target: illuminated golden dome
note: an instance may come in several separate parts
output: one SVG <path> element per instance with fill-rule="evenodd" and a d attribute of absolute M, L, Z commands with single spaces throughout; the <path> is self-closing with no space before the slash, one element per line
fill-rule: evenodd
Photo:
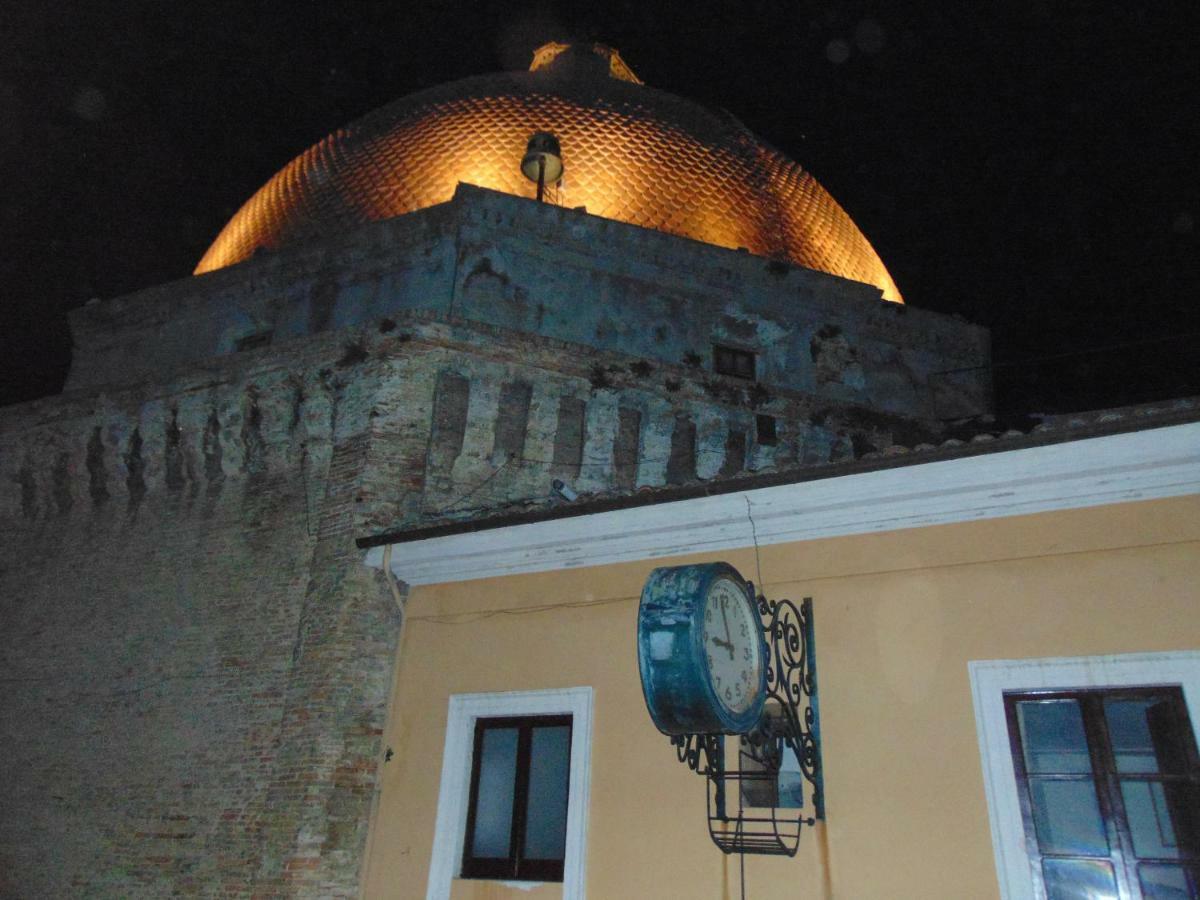
<path fill-rule="evenodd" d="M 565 177 L 550 198 L 565 207 L 585 206 L 589 213 L 729 248 L 738 248 L 880 287 L 886 299 L 901 301 L 900 294 L 877 254 L 843 209 L 805 170 L 756 138 L 732 116 L 644 86 L 615 52 L 602 46 L 581 47 L 549 43 L 536 51 L 530 72 L 494 74 L 465 79 L 417 93 L 382 108 L 325 138 L 285 166 L 234 215 L 197 265 L 196 275 L 247 260 L 259 247 L 274 248 L 310 237 L 412 212 L 450 200 L 459 181 L 527 197 L 537 189 L 519 170 L 526 143 L 533 132 L 551 132 L 561 143 Z"/>

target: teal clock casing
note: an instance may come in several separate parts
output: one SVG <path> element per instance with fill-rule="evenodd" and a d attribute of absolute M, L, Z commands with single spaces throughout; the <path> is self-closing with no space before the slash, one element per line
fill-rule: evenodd
<path fill-rule="evenodd" d="M 656 568 L 648 577 L 641 596 L 637 638 L 640 675 L 645 701 L 655 726 L 664 734 L 714 733 L 741 734 L 750 731 L 760 720 L 766 696 L 767 658 L 756 602 L 746 581 L 727 562 Z"/>

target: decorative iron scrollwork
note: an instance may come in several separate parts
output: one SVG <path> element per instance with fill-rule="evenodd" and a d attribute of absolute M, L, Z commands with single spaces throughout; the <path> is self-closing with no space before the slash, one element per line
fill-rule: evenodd
<path fill-rule="evenodd" d="M 713 734 L 685 734 L 671 736 L 671 744 L 676 747 L 678 761 L 687 764 L 690 769 L 702 775 L 709 775 L 714 769 L 713 761 L 718 757 L 721 735 Z"/>
<path fill-rule="evenodd" d="M 757 592 L 757 605 L 767 649 L 767 700 L 762 718 L 750 732 L 735 736 L 716 734 L 688 734 L 671 737 L 679 760 L 707 779 L 709 835 L 724 853 L 747 853 L 795 856 L 802 828 L 824 818 L 824 805 L 811 598 L 806 598 L 798 605 L 787 599 L 772 601 Z M 737 752 L 729 752 L 725 742 L 737 740 Z"/>

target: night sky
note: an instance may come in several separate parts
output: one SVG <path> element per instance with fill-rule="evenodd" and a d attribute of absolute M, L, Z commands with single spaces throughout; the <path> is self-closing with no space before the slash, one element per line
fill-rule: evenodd
<path fill-rule="evenodd" d="M 1200 393 L 1200 4 L 1194 0 L 1109 3 L 1060 0 L 977 3 L 744 2 L 526 4 L 443 3 L 165 2 L 0 2 L 0 404 L 57 392 L 70 360 L 65 312 L 75 306 L 188 275 L 225 220 L 284 163 L 332 130 L 415 89 L 475 74 L 527 67 L 532 49 L 546 40 L 586 39 L 612 44 L 647 84 L 730 110 L 759 135 L 808 168 L 844 206 L 876 247 L 910 304 L 958 315 L 992 328 L 1000 407 L 1021 412 L 1090 408 Z"/>

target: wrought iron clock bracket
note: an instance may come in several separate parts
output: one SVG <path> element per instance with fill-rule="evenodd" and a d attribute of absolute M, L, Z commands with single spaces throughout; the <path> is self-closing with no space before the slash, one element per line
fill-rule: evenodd
<path fill-rule="evenodd" d="M 786 599 L 772 601 L 755 591 L 767 654 L 767 699 L 762 718 L 751 731 L 737 736 L 736 761 L 730 760 L 724 734 L 684 734 L 671 737 L 679 761 L 707 779 L 709 835 L 723 852 L 794 856 L 798 848 L 801 829 L 825 818 L 812 605 L 811 597 L 798 604 Z M 797 784 L 784 786 L 782 776 L 795 777 L 795 768 L 799 769 Z M 789 750 L 795 767 L 785 765 Z"/>

